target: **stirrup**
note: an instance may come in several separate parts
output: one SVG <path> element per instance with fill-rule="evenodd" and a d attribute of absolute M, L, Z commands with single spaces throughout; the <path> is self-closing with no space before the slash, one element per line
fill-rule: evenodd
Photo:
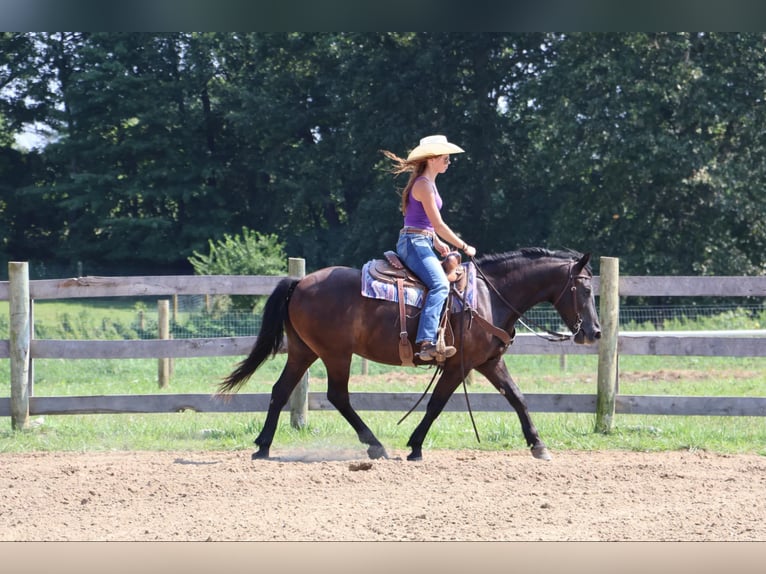
<path fill-rule="evenodd" d="M 453 346 L 441 345 L 432 343 L 423 343 L 420 350 L 417 354 L 418 358 L 424 361 L 430 361 L 435 360 L 440 363 L 444 361 L 447 358 L 454 356 L 456 352 L 456 348 Z"/>
<path fill-rule="evenodd" d="M 417 354 L 416 354 L 418 358 L 424 361 L 430 361 L 434 360 L 437 356 L 436 345 L 430 342 L 425 342 L 421 344 L 421 347 Z"/>
<path fill-rule="evenodd" d="M 442 327 L 438 329 L 438 336 L 435 348 L 437 362 L 443 363 L 445 359 L 453 356 L 456 352 L 456 347 L 446 344 L 444 333 L 446 328 Z M 445 313 L 445 321 L 447 315 Z"/>

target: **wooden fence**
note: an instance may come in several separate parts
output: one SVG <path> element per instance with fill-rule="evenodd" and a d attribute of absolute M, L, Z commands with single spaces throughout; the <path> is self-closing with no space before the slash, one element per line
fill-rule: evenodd
<path fill-rule="evenodd" d="M 270 293 L 282 277 L 250 276 L 83 277 L 70 279 L 28 281 L 28 264 L 10 262 L 8 282 L 0 282 L 0 300 L 9 300 L 10 320 L 10 339 L 0 341 L 0 359 L 11 358 L 11 398 L 0 397 L 0 416 L 10 416 L 13 428 L 25 428 L 31 415 L 118 413 L 165 413 L 189 410 L 204 412 L 246 412 L 267 410 L 270 395 L 261 393 L 240 393 L 223 400 L 208 394 L 181 394 L 36 397 L 29 377 L 33 359 L 52 358 L 78 359 L 97 358 L 174 358 L 247 355 L 256 337 L 105 341 L 59 340 L 37 340 L 33 338 L 34 300 L 126 296 L 164 296 L 198 294 L 258 295 Z M 587 347 L 566 343 L 552 343 L 530 334 L 519 334 L 508 354 L 599 354 L 598 385 L 595 394 L 525 394 L 531 412 L 576 412 L 597 413 L 597 428 L 608 430 L 615 414 L 629 414 L 766 416 L 766 397 L 625 396 L 617 392 L 618 373 L 616 367 L 619 355 L 766 356 L 766 331 L 619 333 L 614 317 L 618 317 L 620 296 L 766 296 L 766 277 L 619 277 L 617 259 L 601 258 L 601 277 L 594 278 L 594 290 L 600 297 L 600 313 L 604 335 L 599 344 Z M 352 400 L 358 410 L 406 411 L 415 403 L 420 393 L 352 393 Z M 305 380 L 290 401 L 293 424 L 300 424 L 307 410 L 333 409 L 322 393 L 308 392 Z M 508 411 L 508 402 L 497 393 L 471 393 L 471 408 L 476 411 Z M 445 407 L 449 411 L 465 410 L 465 398 L 456 393 Z M 425 400 L 417 409 L 425 409 Z"/>

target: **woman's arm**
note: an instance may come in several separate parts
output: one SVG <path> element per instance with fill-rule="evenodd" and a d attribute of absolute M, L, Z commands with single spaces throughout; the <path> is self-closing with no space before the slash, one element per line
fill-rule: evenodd
<path fill-rule="evenodd" d="M 439 210 L 436 205 L 435 195 L 431 186 L 427 181 L 419 180 L 415 182 L 411 191 L 415 199 L 421 202 L 432 226 L 433 226 L 437 236 L 464 252 L 469 256 L 474 256 L 476 252 L 475 248 L 466 243 L 452 231 L 442 218 Z"/>

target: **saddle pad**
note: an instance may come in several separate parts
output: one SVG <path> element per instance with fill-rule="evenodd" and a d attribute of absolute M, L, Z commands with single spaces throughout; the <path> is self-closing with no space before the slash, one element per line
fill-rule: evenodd
<path fill-rule="evenodd" d="M 365 297 L 389 301 L 398 302 L 397 287 L 395 283 L 391 283 L 380 281 L 372 277 L 369 270 L 374 261 L 369 261 L 362 267 L 361 294 Z M 418 308 L 422 307 L 425 297 L 425 292 L 424 288 L 411 286 L 405 286 L 404 290 L 405 304 Z"/>
<path fill-rule="evenodd" d="M 369 271 L 370 265 L 374 263 L 370 260 L 362 267 L 361 294 L 365 297 L 389 301 L 398 302 L 397 288 L 396 284 L 380 281 L 372 277 Z M 469 306 L 475 307 L 475 289 L 476 271 L 472 262 L 463 263 L 467 277 L 466 291 L 464 297 Z M 405 304 L 418 308 L 422 308 L 425 298 L 425 289 L 420 287 L 404 286 Z M 455 310 L 460 310 L 462 303 L 455 297 Z"/>

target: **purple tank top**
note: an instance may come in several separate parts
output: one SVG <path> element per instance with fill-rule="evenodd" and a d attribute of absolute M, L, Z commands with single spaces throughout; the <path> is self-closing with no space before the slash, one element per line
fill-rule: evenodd
<path fill-rule="evenodd" d="M 422 203 L 413 197 L 412 193 L 410 193 L 407 202 L 406 213 L 404 217 L 404 226 L 433 231 L 435 231 L 424 209 Z M 414 181 L 424 179 L 429 182 L 434 192 L 437 209 L 441 210 L 443 202 L 435 185 L 422 175 Z"/>

